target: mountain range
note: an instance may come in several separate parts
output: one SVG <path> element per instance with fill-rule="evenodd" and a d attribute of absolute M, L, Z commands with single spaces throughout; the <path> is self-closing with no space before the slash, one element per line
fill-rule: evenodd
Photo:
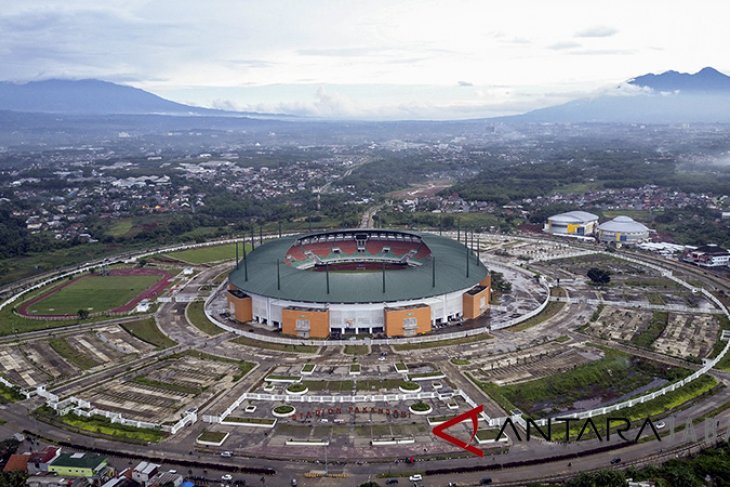
<path fill-rule="evenodd" d="M 730 122 L 730 77 L 709 66 L 693 74 L 668 71 L 658 74 L 647 74 L 628 80 L 625 84 L 633 89 L 618 89 L 596 96 L 579 99 L 564 104 L 531 111 L 521 115 L 498 118 L 503 121 L 572 123 L 591 122 L 629 122 L 652 123 L 703 122 Z M 94 79 L 76 80 L 52 79 L 25 83 L 0 82 L 0 110 L 18 112 L 96 115 L 141 115 L 150 114 L 163 115 L 219 117 L 224 116 L 264 116 L 276 119 L 278 115 L 253 114 L 196 107 L 174 102 L 137 88 Z"/>
<path fill-rule="evenodd" d="M 623 123 L 730 123 L 730 77 L 709 66 L 693 74 L 668 71 L 658 74 L 647 74 L 629 80 L 625 83 L 630 89 L 620 86 L 596 96 L 578 99 L 564 104 L 531 111 L 508 119 L 531 122 L 574 123 L 590 122 Z"/>

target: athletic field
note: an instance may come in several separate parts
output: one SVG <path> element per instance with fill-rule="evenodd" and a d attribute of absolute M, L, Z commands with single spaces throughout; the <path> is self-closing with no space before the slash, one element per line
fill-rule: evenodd
<path fill-rule="evenodd" d="M 18 311 L 21 315 L 32 316 L 76 316 L 79 310 L 84 309 L 91 313 L 95 313 L 107 311 L 124 312 L 132 310 L 140 300 L 155 298 L 167 285 L 171 276 L 163 271 L 151 269 L 114 269 L 109 275 L 87 274 L 57 286 L 20 306 Z"/>

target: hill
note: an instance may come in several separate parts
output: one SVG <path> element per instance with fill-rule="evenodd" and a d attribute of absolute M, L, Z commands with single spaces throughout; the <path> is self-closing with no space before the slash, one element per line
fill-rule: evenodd
<path fill-rule="evenodd" d="M 76 80 L 66 80 L 52 79 L 21 84 L 0 81 L 0 110 L 28 112 L 79 114 L 163 114 L 194 115 L 198 114 L 221 115 L 233 113 L 190 106 L 170 101 L 143 90 L 132 87 L 94 79 Z"/>

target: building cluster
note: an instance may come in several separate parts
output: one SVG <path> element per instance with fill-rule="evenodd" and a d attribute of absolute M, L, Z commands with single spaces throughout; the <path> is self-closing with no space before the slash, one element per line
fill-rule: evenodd
<path fill-rule="evenodd" d="M 47 232 L 58 240 L 94 241 L 100 235 L 92 235 L 91 227 L 95 221 L 114 221 L 128 217 L 159 213 L 192 213 L 205 206 L 208 196 L 229 193 L 253 200 L 270 200 L 302 192 L 309 199 L 318 192 L 350 192 L 347 188 L 331 184 L 341 178 L 350 169 L 363 162 L 361 156 L 332 153 L 290 164 L 261 165 L 254 157 L 248 166 L 234 154 L 227 154 L 229 159 L 214 159 L 209 153 L 173 162 L 162 162 L 152 169 L 147 161 L 119 161 L 112 163 L 91 160 L 61 159 L 57 161 L 53 171 L 40 169 L 35 165 L 0 172 L 0 194 L 7 193 L 13 198 L 0 198 L 0 208 L 12 202 L 12 214 L 23 221 L 31 233 Z M 262 150 L 260 154 L 261 161 L 272 159 L 272 154 Z M 353 200 L 359 199 L 352 189 Z M 200 192 L 194 188 L 206 188 Z"/>
<path fill-rule="evenodd" d="M 576 238 L 586 240 L 595 241 L 616 246 L 634 246 L 643 250 L 658 252 L 665 255 L 680 255 L 681 260 L 698 266 L 715 268 L 730 267 L 730 252 L 720 246 L 712 244 L 697 247 L 671 244 L 663 242 L 648 242 L 652 231 L 644 225 L 626 216 L 618 216 L 611 220 L 601 223 L 597 215 L 583 211 L 570 211 L 549 217 L 543 228 L 544 232 L 555 236 Z"/>
<path fill-rule="evenodd" d="M 583 239 L 595 239 L 606 244 L 618 246 L 628 245 L 633 246 L 646 242 L 650 236 L 649 228 L 627 216 L 618 216 L 611 220 L 601 223 L 597 215 L 583 211 L 570 211 L 549 217 L 542 231 L 552 235 L 578 238 Z"/>
<path fill-rule="evenodd" d="M 63 452 L 60 447 L 46 446 L 40 450 L 10 455 L 2 471 L 7 473 L 18 472 L 27 474 L 26 487 L 86 487 L 90 486 L 109 487 L 193 487 L 193 482 L 186 482 L 183 476 L 174 471 L 164 471 L 160 465 L 145 461 L 139 462 L 136 466 L 117 471 L 108 462 L 107 456 L 86 452 Z"/>
<path fill-rule="evenodd" d="M 577 207 L 587 207 L 599 210 L 642 210 L 653 211 L 659 209 L 679 209 L 691 207 L 703 207 L 714 209 L 726 207 L 730 202 L 727 195 L 718 196 L 702 193 L 687 193 L 653 185 L 645 185 L 637 188 L 618 188 L 595 190 L 582 193 L 565 193 L 561 192 L 546 196 L 541 196 L 520 201 L 521 204 L 535 204 L 542 206 L 556 204 L 562 204 Z"/>

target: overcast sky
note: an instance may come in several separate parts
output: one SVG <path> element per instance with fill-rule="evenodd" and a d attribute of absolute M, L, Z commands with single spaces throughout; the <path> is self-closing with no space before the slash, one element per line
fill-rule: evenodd
<path fill-rule="evenodd" d="M 725 0 L 535 1 L 332 0 L 260 1 L 230 0 L 62 0 L 0 0 L 0 78 L 16 81 L 56 78 L 96 78 L 129 84 L 183 103 L 258 111 L 355 118 L 466 118 L 516 113 L 606 91 L 614 91 L 623 80 L 649 72 L 672 70 L 695 72 L 707 65 L 730 73 L 729 41 L 730 2 Z"/>

